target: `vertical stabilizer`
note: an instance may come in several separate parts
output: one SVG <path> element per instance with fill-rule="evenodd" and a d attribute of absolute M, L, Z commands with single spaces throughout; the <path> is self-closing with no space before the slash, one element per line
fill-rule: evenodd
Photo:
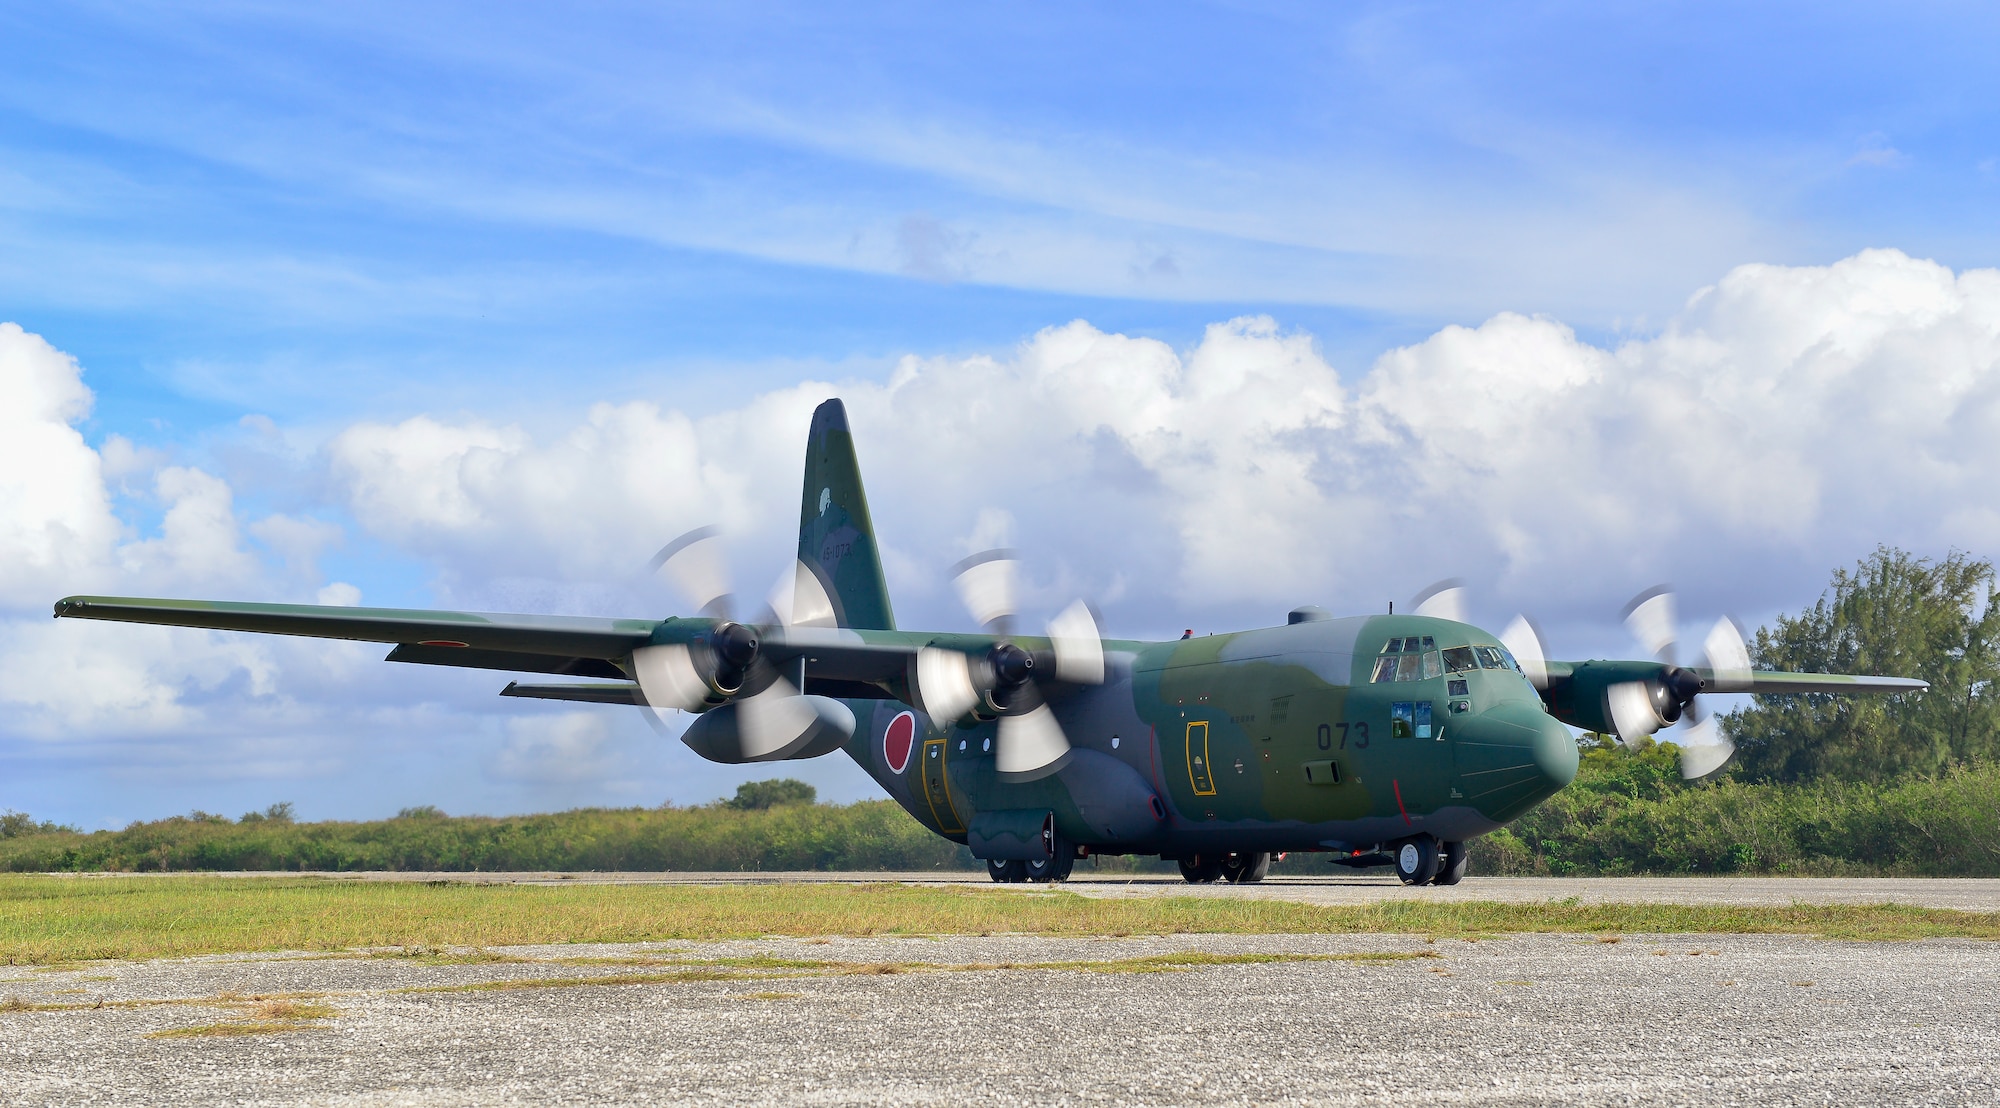
<path fill-rule="evenodd" d="M 831 598 L 839 627 L 890 630 L 895 626 L 876 540 L 843 403 L 837 398 L 826 401 L 814 413 L 806 452 L 798 560 L 817 576 Z"/>

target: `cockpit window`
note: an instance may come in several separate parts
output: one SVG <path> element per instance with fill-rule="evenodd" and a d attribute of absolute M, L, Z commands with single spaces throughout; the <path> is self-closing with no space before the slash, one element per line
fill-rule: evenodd
<path fill-rule="evenodd" d="M 1474 648 L 1481 668 L 1503 670 L 1515 668 L 1510 664 L 1511 660 L 1500 648 L 1491 646 L 1480 646 Z"/>
<path fill-rule="evenodd" d="M 1391 640 L 1385 645 L 1383 656 L 1377 659 L 1371 678 L 1372 682 L 1413 681 L 1437 678 L 1443 676 L 1444 668 L 1440 653 L 1434 646 L 1434 640 L 1429 637 L 1410 636 Z"/>
<path fill-rule="evenodd" d="M 1474 652 L 1471 647 L 1453 647 L 1442 650 L 1442 659 L 1445 670 L 1456 673 L 1471 671 L 1479 668 Z"/>

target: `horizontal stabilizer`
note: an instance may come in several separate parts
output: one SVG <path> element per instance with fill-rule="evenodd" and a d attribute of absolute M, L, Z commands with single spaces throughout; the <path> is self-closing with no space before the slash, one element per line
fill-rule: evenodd
<path fill-rule="evenodd" d="M 646 702 L 637 684 L 630 682 L 605 682 L 574 684 L 526 684 L 511 682 L 500 694 L 504 696 L 591 703 L 644 706 Z"/>

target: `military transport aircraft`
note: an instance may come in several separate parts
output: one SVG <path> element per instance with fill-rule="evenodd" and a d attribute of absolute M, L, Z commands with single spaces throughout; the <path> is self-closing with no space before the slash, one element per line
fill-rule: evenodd
<path fill-rule="evenodd" d="M 956 582 L 982 633 L 897 630 L 843 404 L 831 399 L 816 410 L 808 441 L 797 561 L 764 620 L 733 619 L 716 533 L 696 530 L 662 551 L 654 566 L 693 595 L 697 617 L 614 619 L 80 596 L 59 601 L 55 616 L 394 643 L 388 661 L 566 676 L 569 683 L 509 683 L 502 695 L 639 706 L 658 714 L 694 713 L 682 740 L 701 756 L 722 763 L 778 762 L 844 751 L 926 828 L 970 848 L 996 881 L 1063 881 L 1080 855 L 1146 853 L 1177 860 L 1187 881 L 1261 881 L 1275 852 L 1326 852 L 1346 866 L 1392 865 L 1407 884 L 1454 884 L 1465 874 L 1467 841 L 1503 826 L 1568 784 L 1579 764 L 1572 726 L 1636 741 L 1682 719 L 1700 693 L 1914 693 L 1928 686 L 1910 679 L 1755 671 L 1733 625 L 1718 624 L 1702 668 L 1675 664 L 1665 594 L 1644 595 L 1628 615 L 1653 641 L 1653 661 L 1549 661 L 1524 620 L 1500 638 L 1420 604 L 1416 612 L 1340 618 L 1303 606 L 1282 626 L 1156 643 L 1103 639 L 1091 609 L 1076 603 L 1033 636 L 1015 628 L 1012 558 L 997 551 L 961 562 Z M 1709 718 L 1707 743 L 1689 746 L 1686 773 L 1698 777 L 1728 758 Z"/>

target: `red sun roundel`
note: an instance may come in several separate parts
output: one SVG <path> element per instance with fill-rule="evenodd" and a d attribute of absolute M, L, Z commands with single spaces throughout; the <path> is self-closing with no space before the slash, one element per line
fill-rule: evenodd
<path fill-rule="evenodd" d="M 887 766 L 895 773 L 902 774 L 909 764 L 915 740 L 916 726 L 913 713 L 906 711 L 895 717 L 886 730 L 883 741 L 883 752 Z"/>

